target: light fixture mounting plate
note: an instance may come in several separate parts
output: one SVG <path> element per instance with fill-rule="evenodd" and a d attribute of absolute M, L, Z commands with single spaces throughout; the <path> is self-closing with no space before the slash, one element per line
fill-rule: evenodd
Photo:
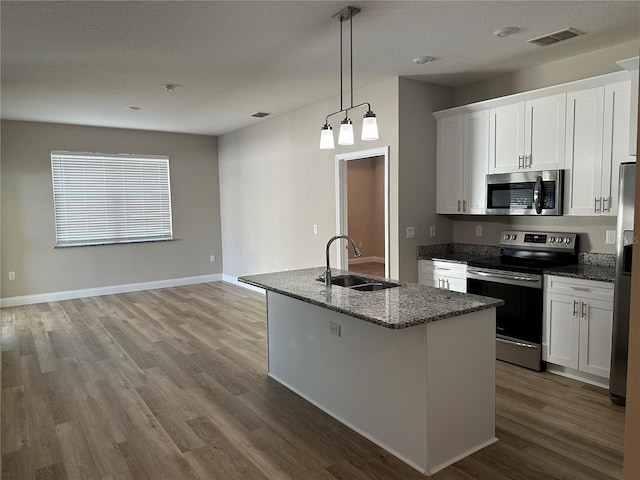
<path fill-rule="evenodd" d="M 332 15 L 332 19 L 338 17 L 341 22 L 344 22 L 350 19 L 356 15 L 361 12 L 361 9 L 356 7 L 351 6 L 347 6 L 339 11 Z"/>

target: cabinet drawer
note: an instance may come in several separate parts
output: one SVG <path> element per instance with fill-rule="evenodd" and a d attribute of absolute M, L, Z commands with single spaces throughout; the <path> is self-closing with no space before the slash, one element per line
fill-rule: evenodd
<path fill-rule="evenodd" d="M 567 295 L 578 296 L 598 300 L 613 301 L 614 289 L 613 283 L 556 276 L 552 275 L 545 275 L 545 291 L 551 293 L 555 293 Z"/>
<path fill-rule="evenodd" d="M 438 276 L 442 276 L 451 278 L 466 279 L 466 265 L 458 263 L 434 260 L 420 260 L 420 275 L 422 276 L 427 275 L 431 277 Z"/>

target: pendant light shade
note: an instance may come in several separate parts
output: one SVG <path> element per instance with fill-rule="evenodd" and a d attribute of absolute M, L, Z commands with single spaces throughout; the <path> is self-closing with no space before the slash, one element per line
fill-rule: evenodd
<path fill-rule="evenodd" d="M 367 101 L 354 106 L 353 97 L 353 41 L 352 18 L 361 11 L 358 7 L 347 6 L 332 16 L 332 18 L 337 18 L 340 23 L 340 110 L 329 114 L 326 117 L 325 123 L 321 130 L 320 149 L 331 149 L 335 148 L 332 127 L 328 124 L 328 120 L 332 115 L 345 114 L 345 119 L 341 122 L 338 140 L 338 145 L 354 145 L 354 134 L 352 121 L 349 118 L 349 111 L 358 108 L 366 106 L 367 110 L 363 120 L 361 139 L 365 141 L 376 140 L 379 138 L 376 116 L 371 109 L 371 106 Z M 343 105 L 343 40 L 342 23 L 349 21 L 349 53 L 350 63 L 349 67 L 350 89 L 350 102 L 348 108 Z"/>
<path fill-rule="evenodd" d="M 320 145 L 320 149 L 335 149 L 334 141 L 334 137 L 332 127 L 327 123 L 321 128 Z"/>
<path fill-rule="evenodd" d="M 376 140 L 379 138 L 377 124 L 376 115 L 371 111 L 369 111 L 364 115 L 362 127 L 362 131 L 361 140 L 366 141 Z"/>
<path fill-rule="evenodd" d="M 341 123 L 339 135 L 338 140 L 338 145 L 354 145 L 354 138 L 353 125 L 351 119 L 345 118 Z"/>

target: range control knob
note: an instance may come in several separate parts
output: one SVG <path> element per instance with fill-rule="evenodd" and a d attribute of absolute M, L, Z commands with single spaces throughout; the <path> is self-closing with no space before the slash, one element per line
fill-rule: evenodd
<path fill-rule="evenodd" d="M 516 240 L 517 236 L 518 235 L 514 234 L 512 236 L 512 240 Z"/>
<path fill-rule="evenodd" d="M 556 238 L 552 236 L 550 237 L 549 238 L 549 243 L 555 243 L 556 239 Z"/>
<path fill-rule="evenodd" d="M 508 240 L 510 239 L 510 235 L 509 234 L 505 234 L 504 236 L 504 240 Z"/>
<path fill-rule="evenodd" d="M 569 244 L 571 241 L 570 237 L 565 237 L 564 242 L 566 243 L 564 244 Z"/>

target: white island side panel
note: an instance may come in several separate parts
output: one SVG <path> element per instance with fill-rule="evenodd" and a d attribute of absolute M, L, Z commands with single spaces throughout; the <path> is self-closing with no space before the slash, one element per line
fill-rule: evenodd
<path fill-rule="evenodd" d="M 268 291 L 268 321 L 269 375 L 339 420 L 373 441 L 423 473 L 431 474 L 496 441 L 495 436 L 495 308 L 488 309 L 403 329 L 391 329 L 282 295 Z M 329 321 L 339 325 L 340 337 L 330 333 Z"/>
<path fill-rule="evenodd" d="M 267 292 L 268 320 L 269 375 L 339 420 L 424 473 L 426 464 L 425 397 L 426 384 L 425 365 L 425 325 L 396 330 L 382 327 L 368 322 L 272 292 Z M 333 335 L 328 328 L 330 321 L 340 325 L 341 337 Z"/>

